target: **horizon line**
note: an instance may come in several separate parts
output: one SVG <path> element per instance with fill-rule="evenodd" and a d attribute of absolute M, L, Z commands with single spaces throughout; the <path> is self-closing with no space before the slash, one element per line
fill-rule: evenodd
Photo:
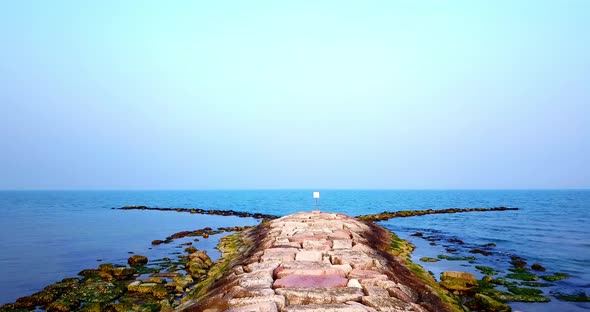
<path fill-rule="evenodd" d="M 112 189 L 106 188 L 46 188 L 14 189 L 0 189 L 0 192 L 16 192 L 20 191 L 24 192 L 31 191 L 94 191 L 98 192 L 103 191 L 119 191 L 123 192 L 158 191 L 314 191 L 364 191 L 450 191 L 556 191 L 560 190 L 565 191 L 585 191 L 590 190 L 590 188 L 366 188 L 362 187 L 358 188 L 310 188 L 307 187 L 303 188 L 163 188 L 159 189 L 151 188 L 139 188 L 135 189 L 131 188 Z"/>

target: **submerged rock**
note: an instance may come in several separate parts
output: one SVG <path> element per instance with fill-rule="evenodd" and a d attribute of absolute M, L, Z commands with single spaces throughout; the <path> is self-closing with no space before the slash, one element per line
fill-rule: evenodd
<path fill-rule="evenodd" d="M 558 292 L 552 292 L 552 296 L 553 295 L 558 299 L 563 301 L 578 302 L 590 302 L 590 296 L 589 296 L 583 291 L 579 291 L 579 292 L 571 294 L 564 293 Z"/>
<path fill-rule="evenodd" d="M 483 294 L 476 294 L 474 298 L 475 300 L 470 304 L 470 308 L 478 311 L 493 312 L 509 312 L 513 310 L 507 305 L 490 297 Z"/>
<path fill-rule="evenodd" d="M 536 275 L 531 273 L 522 272 L 520 273 L 515 273 L 507 274 L 506 277 L 512 279 L 526 281 L 536 281 L 540 278 Z"/>
<path fill-rule="evenodd" d="M 532 270 L 539 271 L 546 271 L 545 267 L 544 267 L 541 265 L 537 263 L 534 263 L 531 267 Z"/>
<path fill-rule="evenodd" d="M 557 281 L 562 280 L 569 277 L 569 275 L 565 273 L 556 273 L 552 275 L 541 276 L 541 278 L 547 281 Z"/>

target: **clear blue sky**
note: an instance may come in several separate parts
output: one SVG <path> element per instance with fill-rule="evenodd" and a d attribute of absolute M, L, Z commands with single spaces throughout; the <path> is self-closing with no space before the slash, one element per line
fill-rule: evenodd
<path fill-rule="evenodd" d="M 0 12 L 0 189 L 179 189 L 230 188 L 590 188 L 590 1 L 117 1 L 22 1 L 1 1 Z"/>

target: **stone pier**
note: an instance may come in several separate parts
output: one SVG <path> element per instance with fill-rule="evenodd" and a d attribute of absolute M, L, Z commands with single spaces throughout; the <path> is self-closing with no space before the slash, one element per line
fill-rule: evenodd
<path fill-rule="evenodd" d="M 177 309 L 181 311 L 233 312 L 266 311 L 337 311 L 348 312 L 381 311 L 459 311 L 458 306 L 436 287 L 436 283 L 428 283 L 427 278 L 411 269 L 408 260 L 396 254 L 394 238 L 390 232 L 372 223 L 367 223 L 345 215 L 314 211 L 294 214 L 270 221 L 240 234 L 239 250 L 226 265 L 224 272 L 211 280 L 209 285 L 205 286 L 200 293 Z"/>

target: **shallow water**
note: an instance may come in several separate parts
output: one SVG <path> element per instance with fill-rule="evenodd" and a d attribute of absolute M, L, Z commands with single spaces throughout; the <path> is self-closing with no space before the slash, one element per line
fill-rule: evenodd
<path fill-rule="evenodd" d="M 151 258 L 161 258 L 173 251 L 177 244 L 151 246 L 150 241 L 164 238 L 178 231 L 212 227 L 258 224 L 257 219 L 198 215 L 183 213 L 151 211 L 123 211 L 110 208 L 131 205 L 144 205 L 154 207 L 188 207 L 256 212 L 280 215 L 316 208 L 310 190 L 273 190 L 269 191 L 68 191 L 0 192 L 0 277 L 0 304 L 12 302 L 17 298 L 38 291 L 48 284 L 74 275 L 82 269 L 95 267 L 101 263 L 125 263 L 130 252 L 143 254 Z M 583 289 L 590 294 L 590 276 L 586 268 L 590 261 L 590 232 L 587 227 L 590 220 L 590 191 L 407 191 L 385 190 L 327 190 L 321 192 L 320 209 L 355 215 L 388 211 L 415 209 L 438 209 L 454 207 L 492 207 L 501 206 L 520 207 L 520 211 L 480 212 L 393 219 L 380 224 L 405 237 L 416 231 L 432 230 L 445 237 L 457 237 L 474 246 L 492 242 L 496 243 L 495 254 L 515 254 L 526 258 L 528 263 L 541 262 L 550 272 L 565 272 L 573 276 L 559 284 L 564 290 Z M 578 311 L 590 309 L 590 304 L 563 303 L 552 297 L 552 304 L 514 304 L 514 308 L 525 311 Z M 414 255 L 415 261 L 424 255 L 435 256 L 445 251 L 441 246 L 430 246 L 426 240 L 411 237 L 412 241 L 418 246 Z M 449 266 L 456 269 L 473 270 L 473 264 L 440 262 L 423 265 L 436 274 Z M 215 236 L 195 243 L 195 247 L 206 250 L 215 258 Z M 496 260 L 498 266 L 507 265 Z"/>

